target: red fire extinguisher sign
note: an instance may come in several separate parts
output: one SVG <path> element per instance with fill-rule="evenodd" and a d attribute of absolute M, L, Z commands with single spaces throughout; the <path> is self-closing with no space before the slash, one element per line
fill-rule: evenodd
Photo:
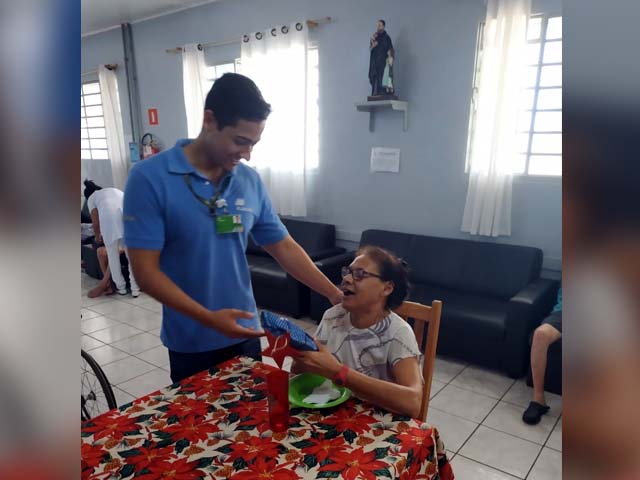
<path fill-rule="evenodd" d="M 158 113 L 157 108 L 150 108 L 149 110 L 148 108 L 148 113 L 149 125 L 158 125 Z"/>

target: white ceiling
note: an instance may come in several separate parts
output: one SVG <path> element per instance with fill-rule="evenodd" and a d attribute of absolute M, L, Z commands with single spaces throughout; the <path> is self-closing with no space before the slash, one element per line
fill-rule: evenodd
<path fill-rule="evenodd" d="M 219 0 L 91 0 L 81 0 L 82 12 L 82 21 L 81 28 L 83 36 L 117 27 L 123 23 L 134 23 L 159 16 L 165 15 L 196 6 L 214 2 Z"/>

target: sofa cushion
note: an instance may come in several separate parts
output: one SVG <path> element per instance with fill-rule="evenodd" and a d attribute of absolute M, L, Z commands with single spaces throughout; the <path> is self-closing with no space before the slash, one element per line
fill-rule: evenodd
<path fill-rule="evenodd" d="M 253 286 L 267 284 L 272 288 L 286 288 L 287 282 L 287 274 L 273 258 L 253 255 L 247 255 Z"/>
<path fill-rule="evenodd" d="M 335 248 L 335 226 L 328 224 L 298 220 L 288 219 L 283 218 L 282 220 L 292 238 L 305 250 L 310 257 L 317 257 L 318 253 Z"/>
<path fill-rule="evenodd" d="M 540 276 L 542 261 L 542 251 L 538 248 L 482 242 L 467 242 L 471 244 L 464 248 L 462 260 L 463 264 L 462 274 L 458 283 L 458 290 L 490 295 L 509 299 Z"/>
<path fill-rule="evenodd" d="M 416 285 L 411 289 L 410 300 L 429 305 L 434 300 L 442 300 L 443 306 L 440 328 L 442 335 L 458 335 L 475 338 L 479 340 L 496 342 L 504 340 L 506 333 L 506 325 L 508 301 L 470 294 L 463 293 L 431 285 Z"/>

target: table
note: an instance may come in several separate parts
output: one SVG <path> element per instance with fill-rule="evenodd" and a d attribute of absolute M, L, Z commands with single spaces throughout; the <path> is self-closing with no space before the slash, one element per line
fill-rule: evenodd
<path fill-rule="evenodd" d="M 409 417 L 391 414 L 353 397 L 340 406 L 324 410 L 291 409 L 291 428 L 285 433 L 271 433 L 268 422 L 265 374 L 273 367 L 246 357 L 238 357 L 85 422 L 81 429 L 81 466 L 83 479 L 131 478 L 137 480 L 149 480 L 171 478 L 183 480 L 212 479 L 258 479 L 288 480 L 316 478 L 372 479 L 385 478 L 454 479 L 438 430 Z"/>

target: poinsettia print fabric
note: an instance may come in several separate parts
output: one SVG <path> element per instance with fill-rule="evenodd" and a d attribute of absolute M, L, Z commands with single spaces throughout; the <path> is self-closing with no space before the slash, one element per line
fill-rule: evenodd
<path fill-rule="evenodd" d="M 84 422 L 81 431 L 81 466 L 83 479 L 182 480 L 217 479 L 252 480 L 260 478 L 279 480 L 330 478 L 377 480 L 381 478 L 447 480 L 454 478 L 444 447 L 435 428 L 405 416 L 394 415 L 355 398 L 331 409 L 322 410 L 292 409 L 290 427 L 287 432 L 273 434 L 269 428 L 267 405 L 266 374 L 272 367 L 245 357 L 239 357 Z"/>

